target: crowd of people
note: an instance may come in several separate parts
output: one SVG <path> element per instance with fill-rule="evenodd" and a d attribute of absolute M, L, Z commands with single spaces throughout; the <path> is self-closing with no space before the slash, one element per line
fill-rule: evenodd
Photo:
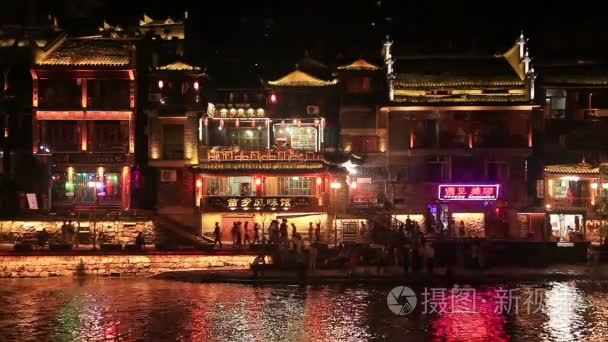
<path fill-rule="evenodd" d="M 304 241 L 301 233 L 299 233 L 295 223 L 291 223 L 291 234 L 289 230 L 288 220 L 283 218 L 280 222 L 276 220 L 271 221 L 266 231 L 261 231 L 260 225 L 257 222 L 253 224 L 253 229 L 251 229 L 248 221 L 243 222 L 239 221 L 234 221 L 230 229 L 232 241 L 232 246 L 236 248 L 241 246 L 261 244 L 283 245 L 287 245 L 291 244 L 296 245 L 300 241 Z M 317 222 L 316 227 L 309 221 L 308 234 L 309 243 L 321 242 L 321 224 Z M 222 229 L 219 222 L 215 222 L 213 236 L 214 234 L 214 246 L 218 246 L 222 249 Z"/>

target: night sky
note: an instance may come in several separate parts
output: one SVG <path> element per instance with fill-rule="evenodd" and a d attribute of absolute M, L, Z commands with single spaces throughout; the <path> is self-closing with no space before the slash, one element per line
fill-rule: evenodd
<path fill-rule="evenodd" d="M 382 38 L 389 32 L 395 43 L 396 54 L 439 54 L 492 53 L 504 50 L 513 42 L 522 28 L 530 39 L 531 54 L 537 63 L 566 59 L 601 59 L 607 55 L 608 35 L 601 3 L 544 1 L 415 1 L 380 0 L 376 1 L 323 1 L 319 0 L 261 1 L 202 1 L 158 0 L 138 1 L 116 0 L 23 0 L 13 2 L 0 13 L 2 23 L 30 23 L 45 21 L 49 12 L 59 17 L 61 26 L 74 35 L 94 33 L 104 17 L 111 23 L 136 24 L 139 15 L 145 12 L 154 18 L 172 17 L 180 19 L 187 8 L 193 24 L 188 31 L 197 56 L 203 60 L 230 57 L 257 60 L 294 60 L 303 56 L 306 50 L 312 56 L 323 61 L 378 55 Z"/>

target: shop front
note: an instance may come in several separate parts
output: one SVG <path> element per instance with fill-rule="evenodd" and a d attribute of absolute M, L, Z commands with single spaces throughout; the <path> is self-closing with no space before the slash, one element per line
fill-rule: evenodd
<path fill-rule="evenodd" d="M 51 206 L 55 208 L 72 208 L 94 206 L 121 209 L 128 209 L 130 205 L 130 166 L 114 162 L 121 159 L 100 159 L 94 164 L 83 163 L 73 156 L 65 162 L 65 158 L 59 159 L 54 155 L 55 164 L 51 169 L 50 191 L 51 201 Z"/>
<path fill-rule="evenodd" d="M 325 208 L 319 204 L 317 198 L 313 196 L 281 196 L 277 197 L 271 196 L 253 197 L 231 196 L 208 196 L 203 198 L 201 210 L 202 233 L 212 237 L 216 221 L 220 225 L 222 233 L 222 240 L 232 241 L 232 227 L 234 222 L 241 222 L 244 226 L 247 221 L 251 239 L 253 236 L 254 223 L 260 226 L 260 234 L 266 236 L 268 227 L 273 220 L 287 220 L 289 236 L 291 236 L 292 224 L 296 225 L 296 230 L 305 240 L 309 240 L 309 224 L 313 223 L 313 228 L 320 224 L 322 235 L 325 234 L 328 223 L 328 214 Z"/>
<path fill-rule="evenodd" d="M 435 232 L 442 232 L 448 235 L 460 235 L 460 227 L 464 225 L 464 236 L 481 237 L 495 234 L 502 235 L 500 231 L 505 230 L 504 235 L 508 234 L 508 227 L 502 227 L 500 217 L 504 216 L 496 202 L 499 198 L 500 184 L 439 184 L 438 189 L 438 196 L 436 200 L 427 204 L 423 219 L 424 227 Z M 488 231 L 487 225 L 492 224 L 492 232 Z"/>

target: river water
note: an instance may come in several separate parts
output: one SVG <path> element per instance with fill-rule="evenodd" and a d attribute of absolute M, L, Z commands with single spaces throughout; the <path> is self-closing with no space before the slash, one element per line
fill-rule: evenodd
<path fill-rule="evenodd" d="M 398 315 L 389 310 L 386 297 L 394 286 L 347 285 L 305 286 L 257 286 L 230 284 L 200 284 L 147 279 L 91 278 L 87 279 L 55 278 L 51 279 L 0 279 L 0 341 L 275 341 L 561 341 L 606 341 L 608 337 L 608 283 L 585 281 L 507 284 L 497 284 L 456 289 L 414 288 L 417 299 L 416 310 L 406 315 Z"/>

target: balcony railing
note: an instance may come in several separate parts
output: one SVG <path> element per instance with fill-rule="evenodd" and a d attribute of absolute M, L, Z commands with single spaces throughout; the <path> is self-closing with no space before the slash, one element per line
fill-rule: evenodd
<path fill-rule="evenodd" d="M 544 203 L 550 205 L 550 209 L 587 209 L 592 207 L 591 197 L 572 197 L 568 198 L 566 197 L 562 198 L 548 197 Z"/>
<path fill-rule="evenodd" d="M 244 150 L 240 149 L 236 150 L 230 147 L 215 147 L 207 150 L 207 160 L 220 161 L 233 161 L 252 160 L 256 161 L 279 160 L 311 161 L 318 160 L 322 160 L 322 153 L 308 150 L 284 149 L 254 150 Z"/>

